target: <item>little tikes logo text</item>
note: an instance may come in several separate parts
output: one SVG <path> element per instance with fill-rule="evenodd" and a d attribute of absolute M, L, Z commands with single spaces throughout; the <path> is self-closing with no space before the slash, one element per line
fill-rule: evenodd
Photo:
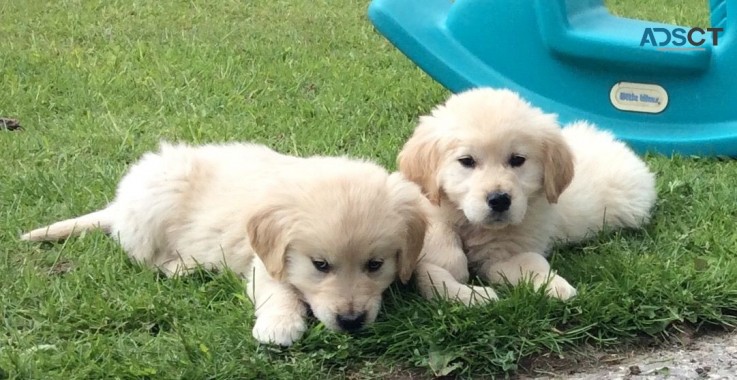
<path fill-rule="evenodd" d="M 663 51 L 678 50 L 704 50 L 703 44 L 710 39 L 713 46 L 718 46 L 719 32 L 723 32 L 724 28 L 706 28 L 706 30 L 696 27 L 688 29 L 678 27 L 669 29 L 660 27 L 651 28 L 647 27 L 644 31 L 639 47 L 651 46 Z"/>

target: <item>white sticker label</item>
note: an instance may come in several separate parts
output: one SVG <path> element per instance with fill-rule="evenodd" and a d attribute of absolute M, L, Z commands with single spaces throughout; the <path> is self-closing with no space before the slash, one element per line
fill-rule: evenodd
<path fill-rule="evenodd" d="M 620 110 L 648 113 L 660 113 L 667 107 L 668 101 L 668 95 L 664 88 L 658 85 L 650 84 L 627 82 L 619 82 L 613 86 L 610 92 L 610 100 L 614 107 Z"/>

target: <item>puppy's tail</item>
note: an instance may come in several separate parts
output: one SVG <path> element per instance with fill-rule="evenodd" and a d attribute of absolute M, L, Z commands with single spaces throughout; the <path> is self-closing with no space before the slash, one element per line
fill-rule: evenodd
<path fill-rule="evenodd" d="M 54 223 L 48 226 L 36 229 L 22 235 L 20 239 L 28 241 L 53 241 L 62 240 L 79 234 L 84 231 L 100 229 L 107 233 L 111 233 L 112 219 L 112 211 L 109 206 L 108 208 L 70 219 Z"/>

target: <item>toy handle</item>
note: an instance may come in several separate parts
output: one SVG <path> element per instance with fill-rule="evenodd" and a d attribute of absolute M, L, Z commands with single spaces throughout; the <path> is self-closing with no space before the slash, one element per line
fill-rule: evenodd
<path fill-rule="evenodd" d="M 561 59 L 624 67 L 633 72 L 666 72 L 683 74 L 703 72 L 708 68 L 711 60 L 712 46 L 704 46 L 703 50 L 695 51 L 661 51 L 654 48 L 641 47 L 642 33 L 648 28 L 672 28 L 676 26 L 647 21 L 630 19 L 615 16 L 608 12 L 602 0 L 535 0 L 535 7 L 542 39 L 549 49 Z M 737 0 L 727 0 L 727 13 L 737 16 Z M 727 18 L 728 22 L 737 20 Z"/>

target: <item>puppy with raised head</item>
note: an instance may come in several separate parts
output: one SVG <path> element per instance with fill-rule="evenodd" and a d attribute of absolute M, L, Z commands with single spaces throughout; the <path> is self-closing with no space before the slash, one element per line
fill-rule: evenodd
<path fill-rule="evenodd" d="M 643 161 L 625 145 L 610 134 L 583 122 L 578 122 L 561 129 L 555 115 L 543 113 L 510 91 L 482 88 L 459 93 L 421 118 L 418 126 L 399 154 L 398 162 L 401 173 L 422 187 L 424 193 L 435 206 L 416 273 L 418 288 L 427 298 L 437 295 L 469 304 L 493 300 L 498 297 L 491 286 L 468 286 L 469 268 L 484 280 L 494 283 L 509 281 L 514 284 L 528 278 L 536 288 L 546 285 L 547 294 L 563 299 L 573 297 L 577 291 L 568 281 L 551 271 L 545 255 L 556 240 L 578 241 L 607 227 L 638 228 L 648 221 L 656 196 L 654 176 Z"/>
<path fill-rule="evenodd" d="M 256 320 L 252 335 L 260 342 L 290 345 L 306 331 L 305 319 L 309 308 L 328 328 L 351 332 L 375 320 L 379 310 L 383 291 L 398 277 L 405 283 L 410 279 L 422 246 L 426 225 L 425 200 L 417 186 L 396 173 L 391 175 L 375 164 L 341 157 L 319 157 L 301 158 L 283 155 L 257 144 L 241 144 L 193 146 L 162 144 L 158 152 L 145 154 L 128 172 L 120 182 L 115 199 L 102 210 L 40 228 L 23 235 L 22 239 L 38 241 L 63 239 L 85 230 L 100 228 L 119 240 L 129 257 L 171 275 L 186 274 L 199 265 L 213 269 L 227 267 L 249 280 L 247 291 L 255 306 Z"/>

